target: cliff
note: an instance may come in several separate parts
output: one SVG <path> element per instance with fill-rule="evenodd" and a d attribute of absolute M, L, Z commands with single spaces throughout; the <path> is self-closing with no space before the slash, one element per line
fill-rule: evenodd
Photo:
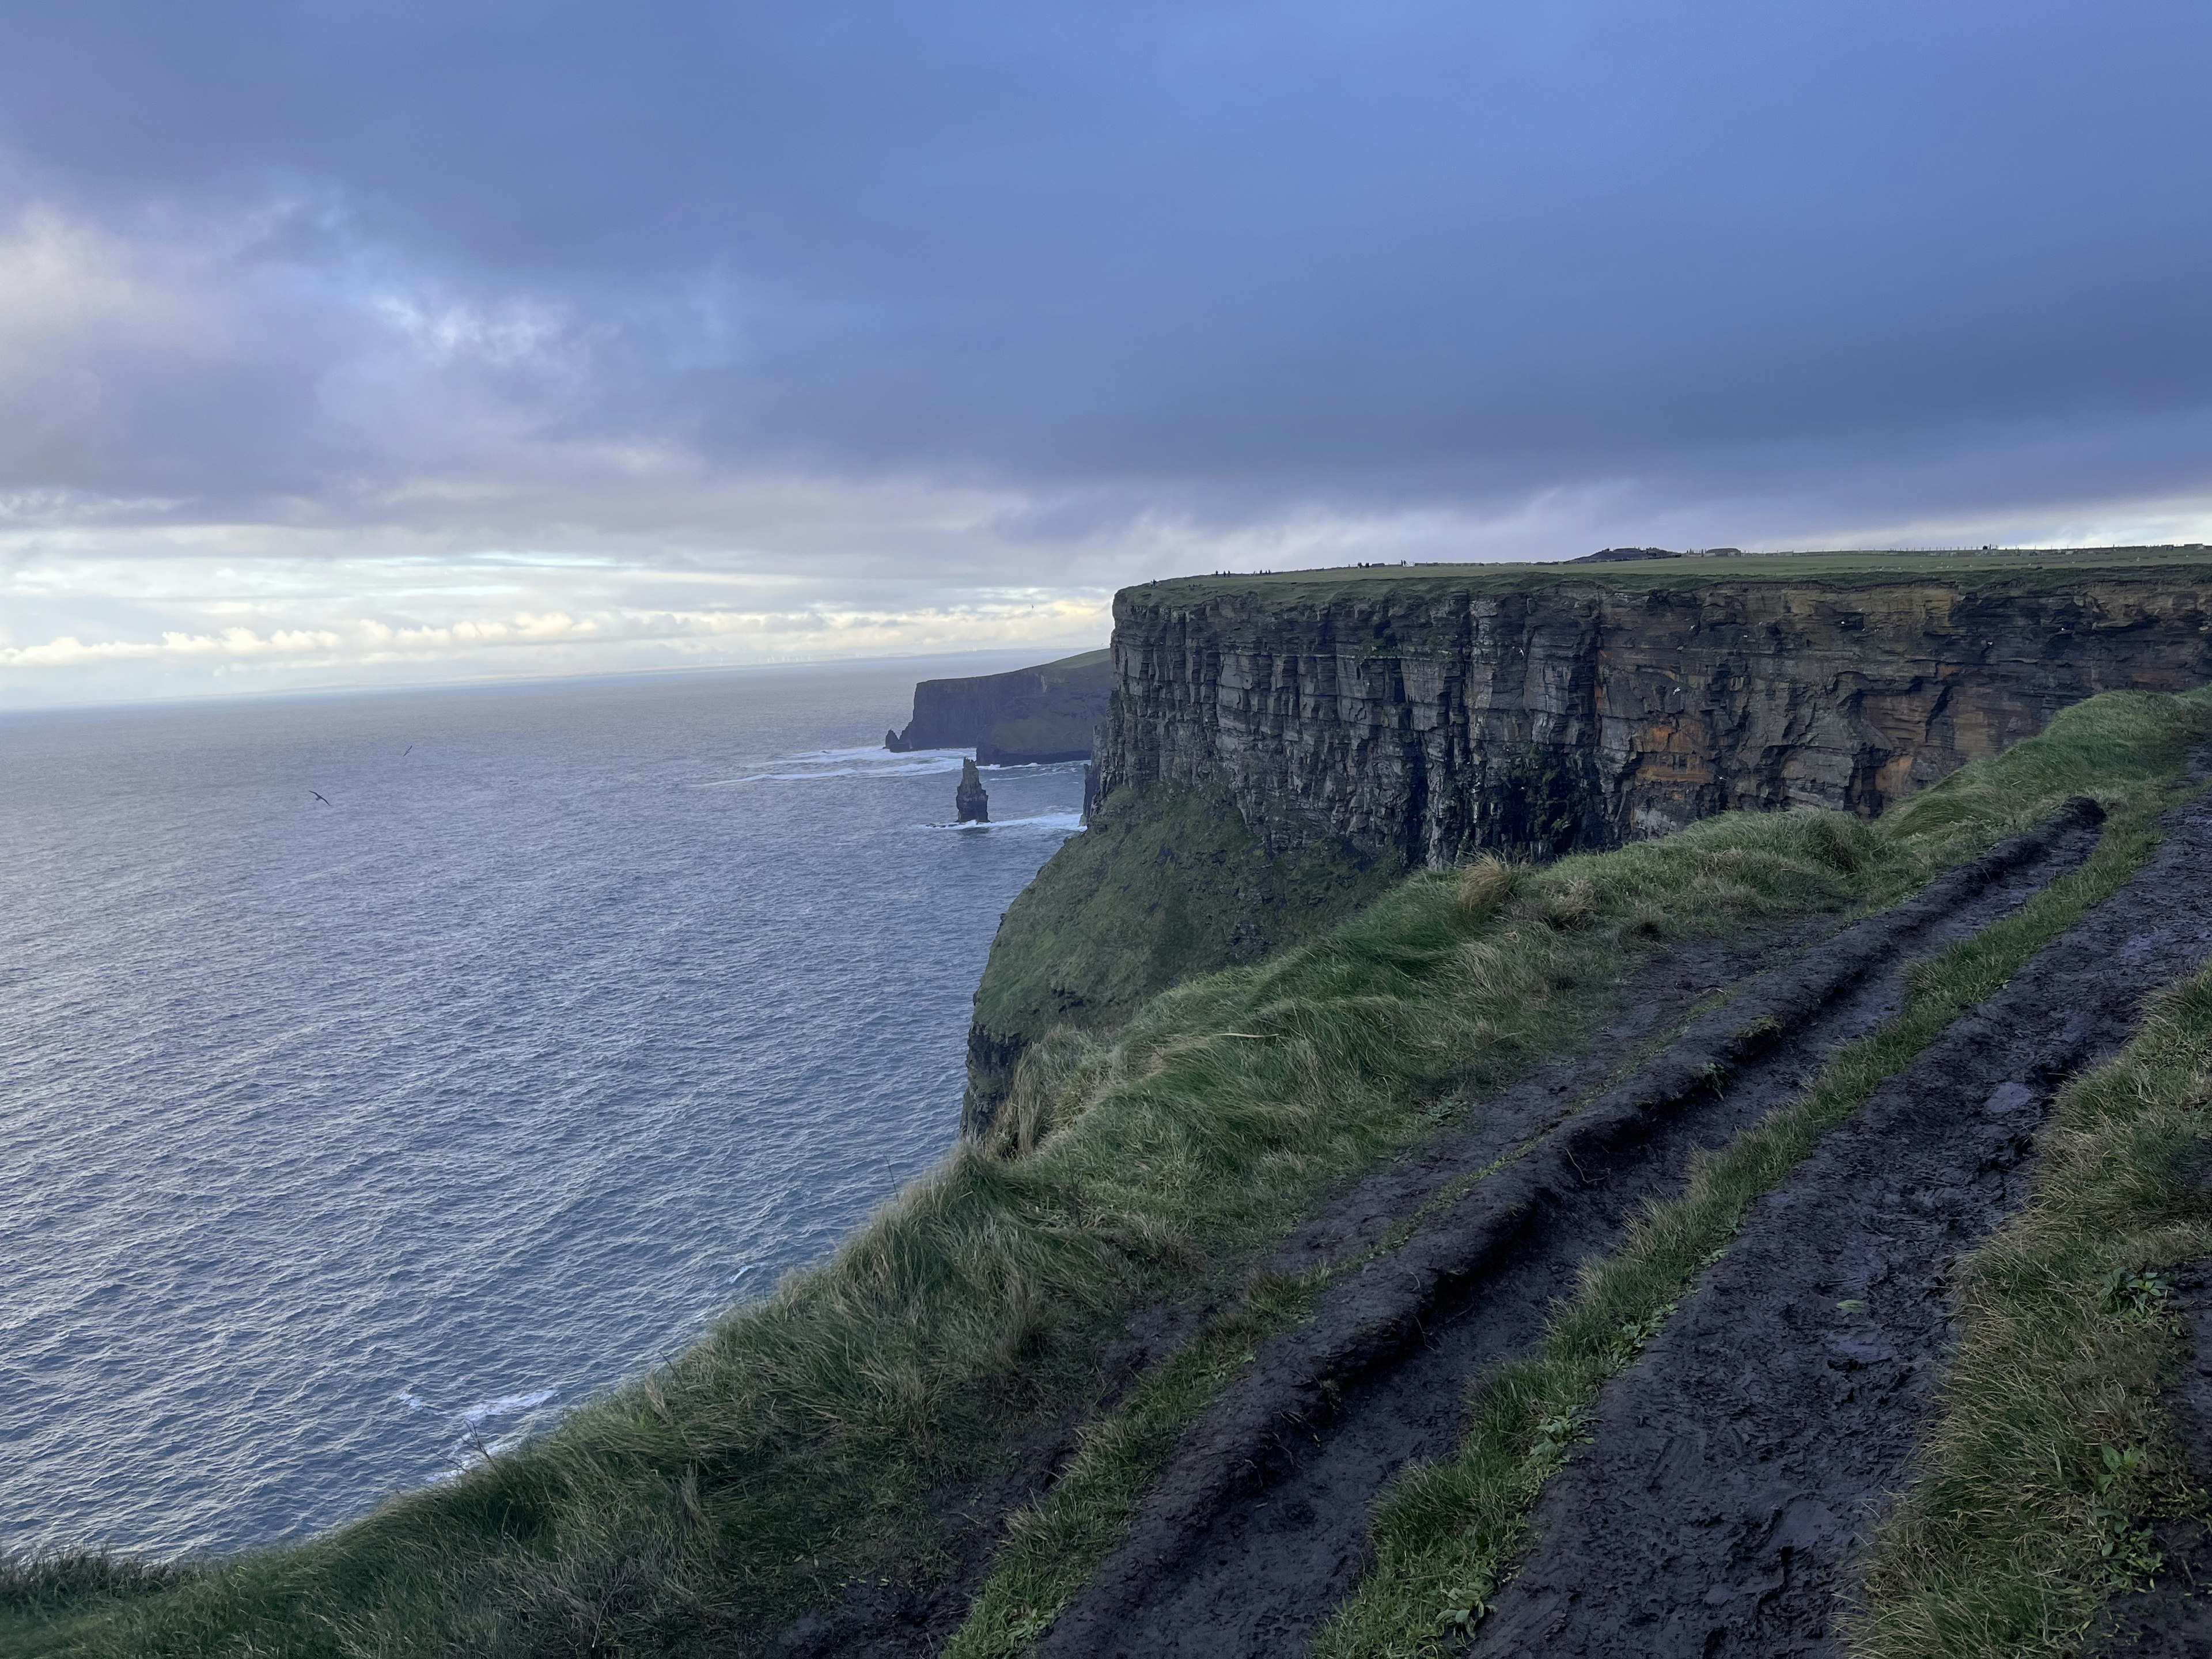
<path fill-rule="evenodd" d="M 994 675 L 919 682 L 915 689 L 912 718 L 904 731 L 886 734 L 885 747 L 896 753 L 927 749 L 974 748 L 981 764 L 1016 764 L 1089 758 L 1094 732 L 1104 714 L 1112 681 L 1111 653 L 1101 649 L 1028 668 Z"/>
<path fill-rule="evenodd" d="M 1395 872 L 1447 866 L 1477 850 L 1538 860 L 1664 834 L 1713 812 L 1820 805 L 1873 817 L 1891 802 L 2038 731 L 2057 709 L 2105 690 L 2175 690 L 2212 680 L 2212 550 L 2196 548 L 1988 556 L 1856 555 L 1665 559 L 1601 565 L 1395 568 L 1163 581 L 1127 589 L 1115 600 L 1114 690 L 1095 763 L 1093 830 L 1061 850 L 1007 913 L 978 993 L 971 1047 L 970 1121 L 986 1121 L 1014 1057 L 1052 1024 L 1111 1025 L 1161 983 L 1255 956 L 1334 921 Z M 1217 890 L 1232 866 L 1231 890 L 1267 892 L 1262 913 L 1233 917 Z M 1190 843 L 1194 812 L 1212 826 Z"/>

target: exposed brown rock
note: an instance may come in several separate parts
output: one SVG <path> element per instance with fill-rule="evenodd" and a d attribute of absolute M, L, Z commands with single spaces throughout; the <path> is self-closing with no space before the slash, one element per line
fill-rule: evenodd
<path fill-rule="evenodd" d="M 1166 582 L 1125 591 L 1116 599 L 1115 688 L 1097 761 L 1099 800 L 1127 786 L 1222 787 L 1272 851 L 1333 836 L 1433 867 L 1477 847 L 1540 858 L 1663 833 L 1721 810 L 1811 805 L 1877 814 L 1886 804 L 2036 731 L 2062 706 L 2107 689 L 2179 690 L 2212 678 L 2212 572 L 2190 565 L 2147 574 L 2087 573 L 2068 582 L 1914 580 L 1853 586 L 1751 578 L 1634 587 L 1578 577 L 1511 592 L 1431 580 L 1298 586 Z"/>

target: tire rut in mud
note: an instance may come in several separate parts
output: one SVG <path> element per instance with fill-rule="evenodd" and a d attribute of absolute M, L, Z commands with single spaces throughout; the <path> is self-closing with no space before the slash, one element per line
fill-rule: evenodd
<path fill-rule="evenodd" d="M 1624 976 L 1625 1007 L 1583 1051 L 1559 1055 L 1483 1103 L 1482 1116 L 1466 1132 L 1444 1133 L 1353 1183 L 1278 1244 L 1260 1270 L 1291 1276 L 1364 1255 L 1382 1243 L 1401 1218 L 1415 1212 L 1454 1180 L 1482 1169 L 1577 1103 L 1601 1093 L 1621 1068 L 1620 1058 L 1688 1018 L 1702 999 L 1784 963 L 1838 931 L 1834 919 L 1822 917 L 1669 948 Z M 1010 1515 L 1048 1492 L 1073 1451 L 1085 1413 L 1073 1412 L 1056 1425 L 1039 1429 L 1018 1448 L 1010 1472 L 932 1495 L 936 1538 L 949 1570 L 915 1580 L 890 1579 L 849 1583 L 834 1602 L 803 1615 L 768 1638 L 775 1659 L 928 1659 L 940 1650 L 966 1616 Z M 1103 1389 L 1091 1410 L 1106 1407 L 1150 1366 L 1172 1355 L 1209 1318 L 1231 1306 L 1227 1299 L 1150 1304 L 1132 1314 L 1122 1335 L 1099 1357 Z"/>
<path fill-rule="evenodd" d="M 1738 1238 L 1632 1369 L 1601 1394 L 1590 1438 L 1549 1484 L 1534 1515 L 1537 1546 L 1470 1645 L 1475 1656 L 1783 1656 L 1832 1653 L 1855 1553 L 1883 1499 L 1903 1484 L 1929 1413 L 1938 1363 L 1951 1342 L 1946 1271 L 2026 1198 L 2031 1139 L 2059 1085 L 2123 1046 L 2148 994 L 2197 966 L 2212 949 L 2212 802 L 2198 801 L 2168 816 L 2168 838 L 2127 887 L 2101 904 L 1881 1088 L 1748 1218 Z"/>
<path fill-rule="evenodd" d="M 2100 815 L 2087 801 L 1937 882 L 1913 901 L 1847 929 L 1753 983 L 1728 1006 L 1698 1020 L 1661 1057 L 1555 1127 L 1418 1230 L 1407 1243 L 1328 1292 L 1312 1322 L 1263 1348 L 1250 1373 L 1187 1435 L 1175 1462 L 1146 1498 L 1126 1540 L 1040 1645 L 1060 1659 L 1303 1652 L 1312 1630 L 1352 1587 L 1364 1559 L 1370 1503 L 1408 1459 L 1448 1455 L 1458 1440 L 1467 1381 L 1486 1365 L 1529 1346 L 1583 1262 L 1620 1244 L 1628 1218 L 1644 1200 L 1678 1190 L 1693 1149 L 1717 1145 L 1795 1093 L 1832 1048 L 1878 1027 L 1901 1006 L 1905 967 L 2005 914 L 2092 850 Z"/>

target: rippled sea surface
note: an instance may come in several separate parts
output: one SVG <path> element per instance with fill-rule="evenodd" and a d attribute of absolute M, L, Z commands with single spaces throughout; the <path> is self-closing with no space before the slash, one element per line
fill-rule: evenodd
<path fill-rule="evenodd" d="M 989 770 L 993 827 L 950 829 L 957 754 L 893 757 L 872 745 L 906 715 L 915 678 L 1010 665 L 933 661 L 0 717 L 0 1548 L 101 1542 L 164 1554 L 252 1545 L 323 1528 L 556 1419 L 565 1407 L 679 1349 L 719 1313 L 810 1261 L 946 1148 L 956 1131 L 969 1001 L 1000 912 L 1077 823 L 1080 766 Z"/>

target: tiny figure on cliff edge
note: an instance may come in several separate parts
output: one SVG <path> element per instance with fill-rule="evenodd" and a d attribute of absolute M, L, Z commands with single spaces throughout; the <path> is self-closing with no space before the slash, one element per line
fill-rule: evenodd
<path fill-rule="evenodd" d="M 981 781 L 975 761 L 970 758 L 963 761 L 961 779 L 956 792 L 956 807 L 959 823 L 988 823 L 988 796 Z"/>

